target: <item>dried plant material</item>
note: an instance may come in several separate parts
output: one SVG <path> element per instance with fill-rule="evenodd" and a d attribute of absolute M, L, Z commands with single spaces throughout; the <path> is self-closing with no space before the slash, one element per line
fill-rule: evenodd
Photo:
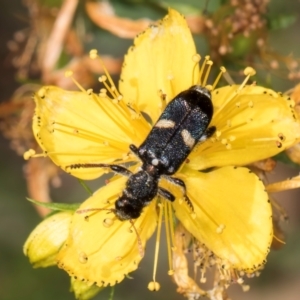
<path fill-rule="evenodd" d="M 88 55 L 76 58 L 74 58 L 63 68 L 52 72 L 48 74 L 47 79 L 47 83 L 52 85 L 56 85 L 65 89 L 74 89 L 74 82 L 65 76 L 65 71 L 71 70 L 74 75 L 74 79 L 81 83 L 84 87 L 93 86 L 95 83 L 95 78 L 93 74 L 103 74 L 104 70 L 100 61 L 93 60 L 92 61 Z M 115 59 L 109 56 L 103 56 L 102 59 L 105 65 L 107 70 L 112 74 L 119 74 L 121 70 L 122 62 L 120 59 Z"/>
<path fill-rule="evenodd" d="M 290 95 L 293 100 L 294 100 L 295 104 L 295 108 L 296 112 L 300 115 L 300 84 L 297 84 L 292 91 L 291 95 Z"/>
<path fill-rule="evenodd" d="M 47 83 L 48 74 L 54 69 L 55 64 L 56 64 L 61 53 L 63 47 L 64 41 L 69 30 L 73 19 L 76 8 L 78 4 L 78 0 L 65 0 L 60 10 L 54 23 L 52 31 L 48 40 L 47 41 L 46 49 L 42 67 L 43 79 Z"/>
<path fill-rule="evenodd" d="M 26 164 L 25 173 L 26 179 L 28 192 L 30 198 L 38 200 L 41 202 L 47 202 L 45 203 L 51 202 L 49 184 L 51 181 L 57 188 L 60 184 L 60 178 L 58 177 L 58 173 L 59 169 L 47 158 L 43 159 L 35 160 L 31 160 Z M 35 205 L 36 210 L 40 216 L 44 217 L 52 211 L 48 208 L 41 206 Z"/>
<path fill-rule="evenodd" d="M 189 15 L 191 16 L 186 16 L 186 20 L 191 31 L 191 32 L 195 34 L 199 34 L 203 33 L 204 28 L 205 24 L 205 19 L 203 16 L 199 15 Z"/>
<path fill-rule="evenodd" d="M 279 192 L 287 190 L 299 188 L 300 186 L 300 175 L 288 179 L 280 182 L 270 184 L 266 186 L 266 188 L 267 192 L 271 193 L 275 192 Z"/>
<path fill-rule="evenodd" d="M 10 140 L 11 148 L 19 155 L 23 155 L 24 151 L 29 147 L 36 150 L 38 146 L 33 136 L 31 125 L 34 111 L 34 103 L 32 99 L 32 94 L 38 87 L 38 85 L 30 84 L 22 86 L 16 90 L 10 102 L 2 104 L 0 107 L 1 114 L 0 115 L 1 120 L 0 129 L 5 137 Z M 50 181 L 56 187 L 60 185 L 60 180 L 58 176 L 59 169 L 48 159 L 31 160 L 26 164 L 25 173 L 29 197 L 44 202 L 50 202 L 51 200 L 49 196 L 49 185 Z M 35 206 L 40 216 L 44 216 L 51 211 L 40 206 Z"/>
<path fill-rule="evenodd" d="M 173 252 L 173 267 L 174 273 L 173 278 L 178 287 L 177 290 L 178 293 L 182 294 L 189 299 L 196 299 L 200 296 L 205 296 L 208 294 L 199 287 L 195 281 L 190 277 L 189 278 L 188 262 L 186 257 L 184 251 L 187 247 L 191 239 L 190 233 L 186 231 L 181 224 L 176 227 L 175 233 L 175 241 L 174 239 L 175 246 Z"/>
<path fill-rule="evenodd" d="M 33 91 L 39 87 L 39 85 L 29 84 L 22 86 L 16 90 L 10 102 L 1 105 L 1 118 L 0 129 L 5 137 L 10 140 L 10 144 L 12 149 L 19 155 L 23 155 L 24 151 L 29 148 L 27 147 L 33 148 L 37 145 L 34 139 L 32 132 L 31 125 L 31 121 L 33 114 L 34 108 L 34 104 L 32 100 L 32 95 Z"/>
<path fill-rule="evenodd" d="M 24 3 L 27 6 L 29 18 L 29 27 L 18 31 L 15 33 L 13 39 L 8 42 L 7 46 L 11 52 L 9 58 L 14 66 L 18 69 L 16 74 L 20 78 L 26 78 L 39 75 L 41 68 L 45 51 L 45 47 L 49 33 L 51 30 L 55 17 L 55 12 L 41 6 L 39 2 L 35 0 L 28 0 Z"/>
<path fill-rule="evenodd" d="M 277 250 L 281 249 L 285 244 L 285 235 L 283 231 L 280 226 L 280 219 L 273 216 L 273 230 L 274 230 L 273 234 L 273 238 L 271 246 L 272 249 Z"/>
<path fill-rule="evenodd" d="M 147 28 L 153 21 L 148 19 L 144 19 L 132 20 L 127 18 L 123 18 L 116 16 L 114 11 L 112 7 L 109 3 L 105 1 L 99 2 L 93 2 L 87 1 L 85 5 L 87 14 L 88 14 L 92 21 L 100 27 L 106 30 L 119 37 L 132 39 L 139 33 Z"/>
<path fill-rule="evenodd" d="M 262 171 L 269 172 L 270 172 L 274 169 L 276 165 L 276 161 L 275 160 L 271 158 L 267 158 L 267 159 L 262 160 L 252 163 L 251 166 L 253 166 L 257 168 Z"/>

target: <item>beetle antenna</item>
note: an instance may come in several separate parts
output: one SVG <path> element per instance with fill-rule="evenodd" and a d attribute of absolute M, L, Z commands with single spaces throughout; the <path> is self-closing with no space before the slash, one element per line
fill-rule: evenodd
<path fill-rule="evenodd" d="M 90 208 L 86 209 L 76 210 L 76 213 L 80 214 L 93 211 L 107 210 L 109 212 L 115 212 L 115 209 L 111 209 L 97 208 Z"/>

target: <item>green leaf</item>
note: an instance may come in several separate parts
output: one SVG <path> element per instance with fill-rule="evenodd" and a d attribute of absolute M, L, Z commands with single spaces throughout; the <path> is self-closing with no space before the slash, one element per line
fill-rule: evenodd
<path fill-rule="evenodd" d="M 81 203 L 75 203 L 71 204 L 65 203 L 55 203 L 51 202 L 49 203 L 37 201 L 29 198 L 25 198 L 29 201 L 37 205 L 48 208 L 52 210 L 59 211 L 75 211 L 79 208 L 80 204 Z"/>

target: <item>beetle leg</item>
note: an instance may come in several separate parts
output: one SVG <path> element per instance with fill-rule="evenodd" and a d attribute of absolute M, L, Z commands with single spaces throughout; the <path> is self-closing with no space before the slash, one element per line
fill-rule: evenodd
<path fill-rule="evenodd" d="M 161 187 L 159 187 L 158 190 L 158 194 L 164 198 L 172 202 L 175 200 L 175 196 L 171 193 L 165 189 Z"/>
<path fill-rule="evenodd" d="M 167 176 L 164 177 L 170 182 L 180 187 L 182 190 L 184 198 L 188 205 L 191 209 L 193 212 L 194 210 L 194 208 L 192 203 L 190 199 L 188 198 L 187 193 L 186 185 L 185 185 L 184 181 L 178 178 Z"/>

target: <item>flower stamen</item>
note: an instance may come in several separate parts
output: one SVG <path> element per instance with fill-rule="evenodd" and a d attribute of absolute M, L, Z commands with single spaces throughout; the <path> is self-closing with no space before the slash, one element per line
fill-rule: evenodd
<path fill-rule="evenodd" d="M 193 61 L 194 62 L 195 62 L 193 69 L 193 82 L 200 82 L 200 78 L 196 78 L 196 76 L 198 76 L 201 74 L 196 71 L 196 66 L 198 66 L 198 65 L 201 60 L 201 55 L 197 53 L 198 54 L 193 55 L 192 59 Z"/>
<path fill-rule="evenodd" d="M 237 91 L 238 92 L 240 92 L 244 87 L 248 81 L 250 77 L 255 75 L 256 73 L 256 71 L 251 67 L 246 67 L 244 70 L 244 75 L 246 75 L 246 77 L 242 83 L 239 87 Z"/>
<path fill-rule="evenodd" d="M 172 224 L 170 223 L 171 215 L 168 214 L 170 213 L 169 206 L 172 204 L 168 203 L 170 202 L 164 201 L 164 211 L 165 225 L 167 242 L 167 246 L 168 258 L 169 268 L 168 275 L 173 275 L 174 273 L 174 271 L 172 267 L 172 252 L 171 247 L 172 249 L 171 239 L 170 235 L 172 234 L 171 231 Z"/>
<path fill-rule="evenodd" d="M 47 156 L 47 152 L 43 152 L 43 153 L 36 154 L 36 151 L 32 149 L 27 150 L 29 151 L 24 152 L 23 157 L 26 160 L 28 160 L 33 157 L 35 158 L 40 157 L 45 157 Z"/>
<path fill-rule="evenodd" d="M 98 58 L 100 62 L 106 76 L 110 84 L 110 88 L 108 88 L 109 91 L 110 89 L 113 96 L 114 94 L 116 99 L 117 98 L 121 95 L 120 94 L 115 85 L 104 63 L 100 56 L 99 57 L 98 53 L 96 49 L 94 49 L 90 51 L 90 57 L 91 59 L 95 59 Z"/>
<path fill-rule="evenodd" d="M 148 284 L 148 289 L 152 291 L 157 291 L 157 289 L 156 288 L 160 285 L 156 282 L 156 275 L 158 259 L 159 249 L 160 244 L 161 228 L 162 224 L 163 208 L 161 203 L 158 203 L 159 214 L 158 219 L 157 233 L 155 247 L 154 265 L 153 272 L 153 281 Z M 156 285 L 158 284 L 158 286 Z"/>
<path fill-rule="evenodd" d="M 205 60 L 202 65 L 200 69 L 199 76 L 199 85 L 203 85 L 203 83 L 201 81 L 202 76 L 204 72 L 205 67 L 210 58 L 211 57 L 207 55 L 206 57 L 205 55 Z"/>
<path fill-rule="evenodd" d="M 65 72 L 65 77 L 67 78 L 71 78 L 71 79 L 78 88 L 83 92 L 87 93 L 87 92 L 74 77 L 73 74 L 74 73 L 70 70 L 69 70 Z"/>
<path fill-rule="evenodd" d="M 104 87 L 105 85 L 106 90 L 110 92 L 111 95 L 114 100 L 118 100 L 119 95 L 116 93 L 116 89 L 115 86 L 109 86 L 106 81 L 107 79 L 108 78 L 104 75 L 103 75 L 98 78 L 99 83 L 100 82 L 103 83 Z"/>
<path fill-rule="evenodd" d="M 213 61 L 212 60 L 208 60 L 206 63 L 207 67 L 208 66 L 205 72 L 205 76 L 203 81 L 202 84 L 204 86 L 206 86 L 206 84 L 211 68 L 213 64 Z"/>
<path fill-rule="evenodd" d="M 226 72 L 226 68 L 222 66 L 220 69 L 220 71 L 212 86 L 212 90 L 214 90 L 219 81 L 224 73 Z"/>

